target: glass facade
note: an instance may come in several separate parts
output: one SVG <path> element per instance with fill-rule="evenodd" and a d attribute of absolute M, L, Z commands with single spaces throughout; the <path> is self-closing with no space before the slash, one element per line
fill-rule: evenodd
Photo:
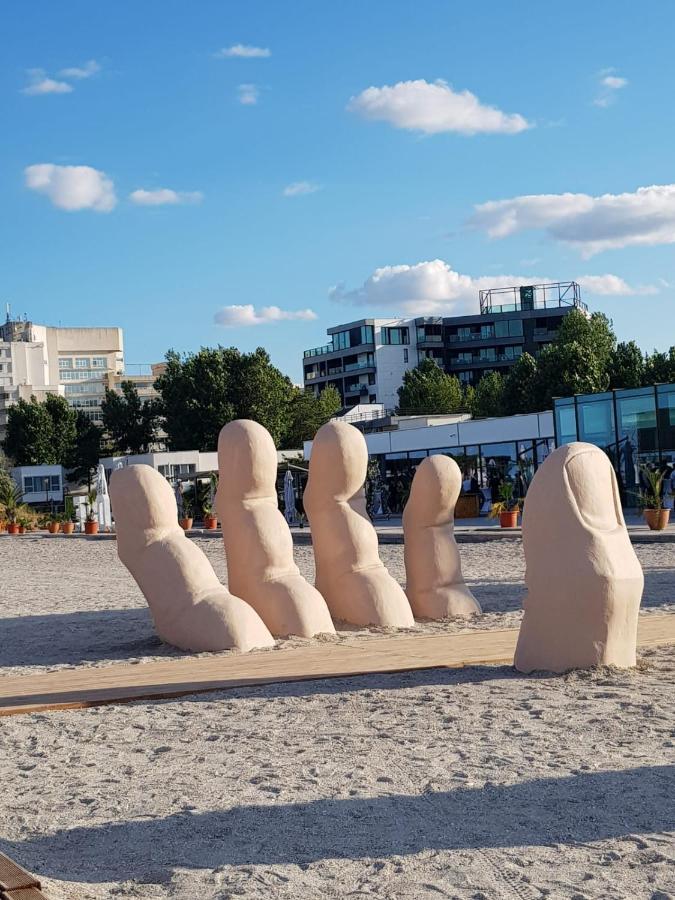
<path fill-rule="evenodd" d="M 662 466 L 675 461 L 675 384 L 664 384 L 644 388 L 620 389 L 601 394 L 581 395 L 554 400 L 554 419 L 557 446 L 578 440 L 592 443 L 602 448 L 609 456 L 615 469 L 623 502 L 629 506 L 635 505 L 636 494 L 640 487 L 640 468 L 644 465 Z"/>

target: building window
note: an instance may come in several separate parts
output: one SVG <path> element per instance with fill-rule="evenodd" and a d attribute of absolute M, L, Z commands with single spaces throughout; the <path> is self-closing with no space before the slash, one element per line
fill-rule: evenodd
<path fill-rule="evenodd" d="M 24 494 L 34 493 L 33 484 L 33 476 L 24 476 L 23 483 L 24 481 Z"/>
<path fill-rule="evenodd" d="M 408 349 L 404 349 L 403 352 L 403 360 L 406 365 L 409 361 L 409 353 Z"/>
<path fill-rule="evenodd" d="M 86 368 L 90 368 L 90 358 L 75 358 L 75 367 L 79 369 Z"/>
<path fill-rule="evenodd" d="M 393 327 L 391 328 L 382 328 L 381 332 L 382 338 L 382 343 L 386 345 L 394 345 L 409 344 L 409 331 L 408 327 Z"/>
<path fill-rule="evenodd" d="M 73 365 L 73 360 L 70 358 L 59 358 L 58 363 L 59 365 L 59 369 L 72 369 Z"/>
<path fill-rule="evenodd" d="M 106 357 L 94 357 L 91 362 L 91 368 L 98 368 L 105 369 L 107 365 Z"/>

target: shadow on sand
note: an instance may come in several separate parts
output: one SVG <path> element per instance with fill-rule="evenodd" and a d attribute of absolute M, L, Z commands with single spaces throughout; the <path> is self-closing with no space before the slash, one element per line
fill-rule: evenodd
<path fill-rule="evenodd" d="M 563 778 L 538 779 L 506 786 L 491 785 L 411 796 L 395 794 L 368 798 L 325 799 L 302 803 L 247 806 L 221 811 L 176 814 L 163 818 L 79 827 L 0 846 L 27 866 L 53 878 L 87 882 L 139 880 L 179 867 L 209 869 L 224 865 L 281 864 L 307 864 L 327 858 L 363 859 L 415 854 L 424 850 L 478 849 L 567 844 L 672 830 L 675 826 L 674 767 L 654 766 L 634 769 L 585 773 Z"/>

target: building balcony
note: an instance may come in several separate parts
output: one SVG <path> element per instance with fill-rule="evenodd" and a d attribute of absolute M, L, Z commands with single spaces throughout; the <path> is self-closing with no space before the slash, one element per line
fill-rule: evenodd
<path fill-rule="evenodd" d="M 349 372 L 359 370 L 370 369 L 374 369 L 375 365 L 374 361 L 370 362 L 352 363 L 344 365 L 344 371 Z"/>
<path fill-rule="evenodd" d="M 375 386 L 370 386 L 363 384 L 356 384 L 358 385 L 346 386 L 344 390 L 346 395 L 353 395 L 358 394 L 367 395 L 370 389 L 375 390 Z"/>
<path fill-rule="evenodd" d="M 330 344 L 319 347 L 317 347 L 305 350 L 303 353 L 303 357 L 306 358 L 325 355 L 332 352 L 336 349 L 333 344 Z"/>

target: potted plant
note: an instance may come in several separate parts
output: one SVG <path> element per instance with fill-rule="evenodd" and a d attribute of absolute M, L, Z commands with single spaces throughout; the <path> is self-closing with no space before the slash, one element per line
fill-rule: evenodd
<path fill-rule="evenodd" d="M 55 534 L 59 532 L 61 526 L 61 522 L 58 517 L 54 516 L 55 517 L 50 517 L 47 523 L 47 529 L 50 534 Z"/>
<path fill-rule="evenodd" d="M 4 515 L 7 522 L 7 530 L 9 534 L 18 534 L 20 528 L 18 520 L 21 510 L 20 501 L 22 497 L 22 493 L 20 489 L 10 478 L 0 481 L 0 502 L 4 510 Z"/>
<path fill-rule="evenodd" d="M 209 502 L 203 502 L 202 507 L 204 528 L 208 530 L 213 530 L 217 528 L 217 517 L 213 514 L 211 506 Z"/>
<path fill-rule="evenodd" d="M 662 492 L 664 473 L 642 466 L 642 472 L 648 487 L 640 491 L 638 498 L 645 519 L 650 530 L 664 530 L 668 525 L 670 514 L 670 509 L 664 507 L 663 503 Z"/>
<path fill-rule="evenodd" d="M 191 500 L 183 497 L 182 512 L 182 517 L 179 522 L 184 531 L 191 529 L 193 524 L 192 511 L 192 505 Z"/>
<path fill-rule="evenodd" d="M 517 527 L 518 521 L 518 516 L 521 506 L 521 500 L 513 498 L 513 483 L 504 481 L 499 485 L 499 500 L 493 503 L 488 514 L 488 518 L 499 518 L 500 527 L 505 528 L 513 528 Z"/>
<path fill-rule="evenodd" d="M 94 535 L 98 534 L 99 528 L 99 523 L 96 517 L 95 505 L 97 494 L 95 489 L 93 489 L 87 494 L 86 506 L 87 510 L 85 522 L 85 534 L 90 535 Z"/>
<path fill-rule="evenodd" d="M 75 513 L 73 500 L 70 496 L 66 496 L 64 504 L 64 512 L 61 518 L 61 529 L 64 534 L 69 535 L 73 534 L 75 526 Z"/>

